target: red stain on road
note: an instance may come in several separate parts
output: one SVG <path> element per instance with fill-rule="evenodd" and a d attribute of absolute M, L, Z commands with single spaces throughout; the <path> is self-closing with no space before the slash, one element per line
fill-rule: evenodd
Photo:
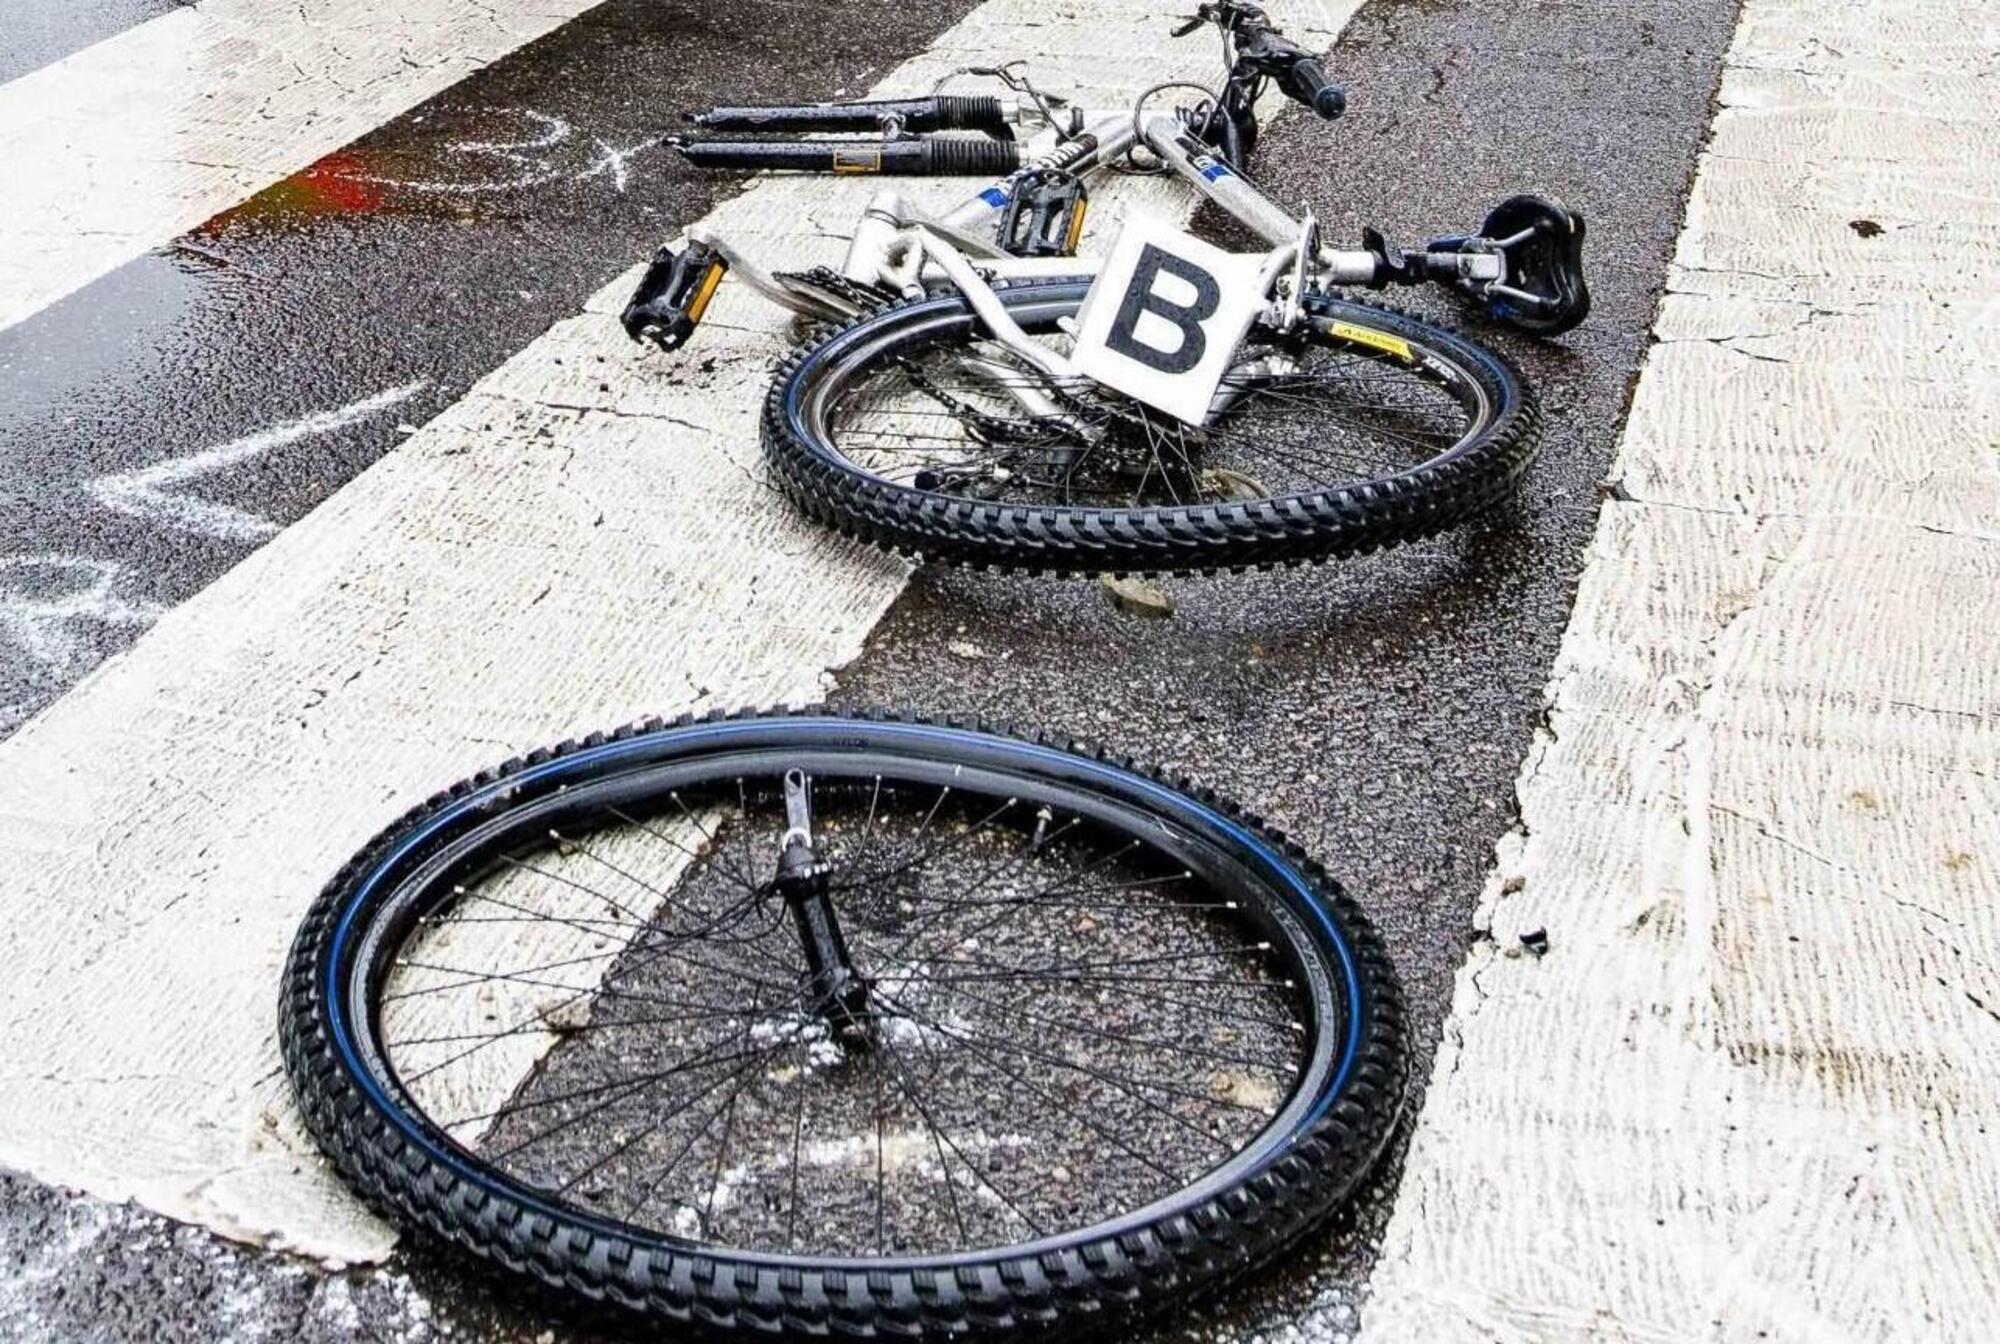
<path fill-rule="evenodd" d="M 373 215 L 383 210 L 387 195 L 384 185 L 369 179 L 373 176 L 363 156 L 348 149 L 328 154 L 306 168 L 211 219 L 196 232 L 213 236 L 238 223 L 278 223 L 293 219 L 332 216 Z"/>
<path fill-rule="evenodd" d="M 297 198 L 297 205 L 314 213 L 372 213 L 381 208 L 385 193 L 380 185 L 362 179 L 366 174 L 360 156 L 344 151 L 337 151 L 324 157 L 274 190 L 290 190 Z"/>

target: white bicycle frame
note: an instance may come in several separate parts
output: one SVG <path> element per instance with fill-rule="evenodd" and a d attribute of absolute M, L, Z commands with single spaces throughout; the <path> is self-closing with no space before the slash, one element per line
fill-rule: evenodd
<path fill-rule="evenodd" d="M 992 337 L 1026 365 L 1056 379 L 1074 375 L 1066 359 L 1022 331 L 992 287 L 993 280 L 1042 276 L 1095 277 L 1101 264 L 1097 258 L 1078 256 L 1023 258 L 1004 252 L 996 232 L 1018 178 L 1038 170 L 1057 170 L 1087 179 L 1109 171 L 1111 165 L 1141 143 L 1170 171 L 1271 244 L 1257 275 L 1258 295 L 1269 304 L 1266 323 L 1290 331 L 1301 319 L 1304 294 L 1321 286 L 1368 284 L 1375 279 L 1380 258 L 1368 251 L 1333 251 L 1320 247 L 1314 218 L 1297 219 L 1202 144 L 1175 111 L 1068 112 L 1066 134 L 1058 136 L 1037 110 L 1023 103 L 1009 119 L 1024 130 L 1039 127 L 1048 145 L 1022 169 L 940 216 L 917 210 L 894 188 L 876 193 L 858 223 L 840 272 L 850 282 L 918 298 L 932 281 L 947 281 L 963 295 Z M 777 305 L 818 318 L 852 316 L 823 297 L 770 274 L 705 230 L 690 230 L 690 238 L 721 253 L 735 274 Z M 1497 252 L 1428 253 L 1433 264 L 1474 282 L 1502 280 L 1506 261 Z M 1001 382 L 1031 416 L 1061 414 L 1035 387 L 1017 378 Z"/>

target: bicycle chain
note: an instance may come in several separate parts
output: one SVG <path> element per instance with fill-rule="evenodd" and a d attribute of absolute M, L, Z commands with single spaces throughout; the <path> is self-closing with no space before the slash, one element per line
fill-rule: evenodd
<path fill-rule="evenodd" d="M 929 397 L 988 443 L 1010 442 L 1022 447 L 1023 421 L 985 412 L 940 386 L 911 356 L 898 354 L 893 361 L 918 391 Z M 1083 421 L 1095 417 L 1122 424 L 1137 440 L 1151 443 L 1154 434 L 1143 411 L 1130 411 L 1104 400 L 1093 405 L 1061 387 L 1041 371 L 1029 368 L 1022 371 L 1035 379 L 1041 391 L 1069 415 Z M 823 266 L 798 274 L 798 278 L 812 282 L 866 307 L 884 303 L 884 294 Z M 1170 465 L 1160 459 L 1157 448 L 1151 449 L 1155 469 L 1171 470 Z M 1058 436 L 1075 438 L 1074 430 Z M 1047 442 L 1029 447 L 1053 447 Z"/>
<path fill-rule="evenodd" d="M 860 283 L 829 267 L 822 265 L 800 272 L 774 272 L 772 278 L 781 281 L 795 282 L 820 289 L 844 299 L 854 306 L 856 316 L 895 301 L 896 296 L 874 287 Z"/>
<path fill-rule="evenodd" d="M 982 411 L 938 386 L 910 356 L 898 355 L 894 361 L 916 388 L 936 401 L 949 412 L 976 427 L 990 437 L 1009 437 L 1015 435 L 1020 422 Z"/>
<path fill-rule="evenodd" d="M 908 356 L 899 356 L 895 361 L 917 389 L 935 400 L 948 411 L 990 435 L 1011 433 L 1016 422 L 984 412 L 941 388 Z M 861 313 L 894 301 L 895 296 L 859 282 L 826 266 L 817 266 L 803 272 L 774 272 L 774 279 L 802 282 L 844 298 Z M 1058 389 L 1048 388 L 1052 396 L 1062 397 Z"/>
<path fill-rule="evenodd" d="M 1138 414 L 1104 401 L 1093 407 L 1051 381 L 1039 371 L 1034 371 L 1044 392 L 1065 411 L 1080 418 L 1094 414 L 1123 425 L 1136 442 L 1146 443 L 1151 464 L 1126 464 L 1122 469 L 1128 472 L 1140 470 L 1143 465 L 1148 475 L 1155 470 L 1172 475 L 1176 465 L 1164 459 L 1155 443 L 1156 432 L 1142 410 Z M 1001 434 L 1019 444 L 1021 422 L 998 417 L 979 410 L 936 385 L 909 356 L 897 356 L 895 361 L 918 390 L 933 398 L 949 412 L 983 431 L 989 440 Z M 1087 454 L 1099 445 L 1085 445 Z M 1184 463 L 1190 472 L 1193 464 Z M 1113 465 L 1114 473 L 1122 468 Z"/>

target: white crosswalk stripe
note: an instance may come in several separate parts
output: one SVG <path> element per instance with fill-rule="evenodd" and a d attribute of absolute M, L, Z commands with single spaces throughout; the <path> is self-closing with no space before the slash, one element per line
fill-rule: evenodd
<path fill-rule="evenodd" d="M 1747 0 L 1709 144 L 1580 595 L 1549 690 L 1550 725 L 1519 777 L 1524 829 L 1501 844 L 1363 1317 L 1367 1341 L 1981 1339 L 2000 1289 L 2000 1151 L 1989 1132 L 2000 1094 L 2000 886 L 1989 836 L 2000 831 L 2000 323 L 2000 224 L 1989 90 L 2000 31 L 1971 0 Z M 0 1166 L 337 1263 L 379 1259 L 394 1235 L 344 1196 L 296 1125 L 273 1043 L 275 976 L 304 905 L 357 844 L 431 790 L 526 747 L 655 712 L 815 699 L 903 591 L 906 568 L 799 521 L 765 482 L 755 427 L 770 364 L 792 339 L 782 316 L 728 285 L 688 354 L 641 355 L 616 326 L 627 273 L 291 528 L 199 498 L 204 474 L 400 406 L 424 386 L 409 383 L 196 453 L 97 478 L 89 492 L 141 526 L 268 545 L 178 610 L 128 599 L 116 564 L 41 553 L 0 559 L 0 636 L 46 664 L 82 667 L 92 627 L 156 628 L 0 746 Z M 0 88 L 0 161 L 49 164 L 0 219 L 1 329 L 587 9 L 594 0 L 432 0 L 418 8 L 323 0 L 279 10 L 207 0 Z M 1157 0 L 989 0 L 880 89 L 918 92 L 952 67 L 1027 53 L 1040 81 L 1112 103 L 1167 77 L 1213 75 L 1213 44 L 1170 41 Z M 869 181 L 766 179 L 701 223 L 787 269 L 836 259 Z M 519 123 L 446 151 L 463 174 L 402 189 L 464 196 L 545 179 L 624 176 L 632 153 L 518 108 Z M 1272 16 L 1307 45 L 1327 46 L 1359 0 L 1279 0 Z M 1097 242 L 1134 206 L 1182 207 L 1176 186 L 1128 178 L 1094 195 Z M 1279 1338 L 1344 1337 L 1350 1320 L 1306 1304 Z M 504 1095 L 539 1044 L 482 1081 Z M 910 189 L 950 200 L 967 182 Z"/>
<path fill-rule="evenodd" d="M 1607 505 L 1551 688 L 1549 729 L 1519 779 L 1525 831 L 1504 845 L 1479 920 L 1491 932 L 1465 966 L 1371 1297 L 1369 1344 L 1615 1340 L 1985 1340 L 2000 1298 L 2000 1146 L 1992 1121 L 2000 1105 L 2000 719 L 2000 218 L 1993 90 L 2000 35 L 1988 9 L 1953 0 L 1748 0 L 1617 470 L 1630 500 Z M 1521 934 L 1546 929 L 1547 956 L 1520 956 Z"/>
<path fill-rule="evenodd" d="M 849 660 L 904 584 L 905 568 L 799 521 L 761 481 L 755 416 L 786 329 L 780 316 L 726 285 L 688 358 L 640 357 L 611 317 L 637 276 L 628 274 L 476 386 L 466 397 L 0 746 L 0 865 L 17 874 L 0 915 L 0 957 L 21 972 L 0 983 L 0 1058 L 38 1061 L 0 1092 L 0 1164 L 237 1234 L 345 1261 L 380 1256 L 391 1236 L 337 1190 L 294 1125 L 272 1038 L 274 978 L 295 924 L 314 891 L 367 836 L 432 789 L 525 747 L 654 712 L 816 698 L 827 671 Z M 1153 0 L 1124 0 L 1053 12 L 1038 0 L 990 0 L 885 83 L 884 92 L 922 91 L 951 68 L 1030 54 L 1038 79 L 1114 107 L 1162 78 L 1212 75 L 1213 44 L 1172 41 Z M 869 183 L 814 178 L 760 183 L 703 222 L 749 251 L 791 267 L 836 260 Z M 1303 44 L 1328 47 L 1354 6 L 1292 0 L 1268 8 Z M 1168 183 L 1117 181 L 1096 197 L 1099 237 L 1136 201 L 1184 202 Z M 949 201 L 973 189 L 964 182 L 923 187 Z"/>
<path fill-rule="evenodd" d="M 312 0 L 275 6 L 258 0 L 206 0 L 157 17 L 0 87 L 0 162 L 9 165 L 8 202 L 0 217 L 0 329 L 4 329 L 320 158 L 596 4 L 598 0 Z"/>

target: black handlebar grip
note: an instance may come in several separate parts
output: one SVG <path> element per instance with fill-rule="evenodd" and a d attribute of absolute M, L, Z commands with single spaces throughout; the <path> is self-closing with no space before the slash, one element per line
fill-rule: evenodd
<path fill-rule="evenodd" d="M 996 176 L 1012 172 L 1023 163 L 1018 143 L 977 139 L 934 139 L 897 141 L 766 141 L 746 140 L 677 142 L 676 149 L 697 167 L 917 176 L 950 175 Z"/>
<path fill-rule="evenodd" d="M 1302 57 L 1292 64 L 1283 81 L 1285 92 L 1295 100 L 1310 108 L 1321 118 L 1329 121 L 1337 119 L 1346 111 L 1346 97 L 1343 87 L 1329 77 L 1322 62 L 1316 58 Z"/>
<path fill-rule="evenodd" d="M 876 130 L 891 122 L 911 133 L 945 130 L 971 130 L 998 133 L 1008 128 L 1005 110 L 997 97 L 973 95 L 935 95 L 921 98 L 813 105 L 754 105 L 722 106 L 691 114 L 688 120 L 705 129 L 724 132 L 782 132 L 795 133 Z"/>

